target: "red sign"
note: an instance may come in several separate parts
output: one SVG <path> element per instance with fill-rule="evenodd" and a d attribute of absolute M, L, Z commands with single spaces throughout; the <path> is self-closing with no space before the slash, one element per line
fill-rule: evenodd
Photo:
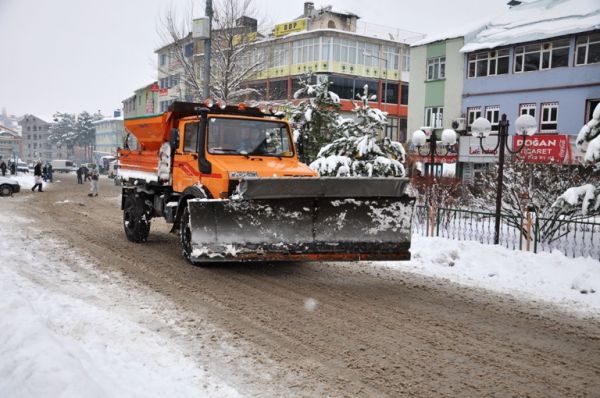
<path fill-rule="evenodd" d="M 158 84 L 155 84 L 151 85 L 150 89 L 152 92 L 156 92 L 159 91 L 159 87 Z"/>
<path fill-rule="evenodd" d="M 456 154 L 447 154 L 449 155 L 441 156 L 434 156 L 434 162 L 437 163 L 446 163 L 448 164 L 457 163 L 458 159 L 458 155 Z M 425 163 L 429 163 L 431 160 L 431 156 L 428 155 L 426 156 L 415 154 L 411 154 L 410 157 L 411 157 L 413 161 L 419 161 Z"/>
<path fill-rule="evenodd" d="M 161 88 L 163 89 L 159 89 L 159 94 L 160 96 L 164 96 L 168 95 L 168 88 Z"/>
<path fill-rule="evenodd" d="M 554 163 L 560 164 L 565 163 L 570 164 L 572 160 L 571 147 L 568 135 L 533 135 L 525 138 L 525 143 L 521 136 L 514 136 L 513 141 L 513 150 L 519 150 L 523 145 L 523 149 L 516 156 L 529 163 L 539 163 L 543 164 Z"/>

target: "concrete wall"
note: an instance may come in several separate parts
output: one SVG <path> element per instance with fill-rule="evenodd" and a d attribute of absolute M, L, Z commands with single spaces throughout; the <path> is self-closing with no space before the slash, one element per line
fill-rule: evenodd
<path fill-rule="evenodd" d="M 426 61 L 427 50 L 427 46 L 411 47 L 410 69 L 411 79 L 409 87 L 409 108 L 407 125 L 409 142 L 412 133 L 423 125 L 424 116 L 425 98 Z"/>

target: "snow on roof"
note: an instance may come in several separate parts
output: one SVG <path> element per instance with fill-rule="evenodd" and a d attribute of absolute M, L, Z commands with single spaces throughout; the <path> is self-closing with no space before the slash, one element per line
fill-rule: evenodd
<path fill-rule="evenodd" d="M 100 120 L 98 120 L 91 123 L 93 124 L 99 124 L 104 122 L 117 121 L 122 121 L 124 120 L 123 116 L 119 116 L 121 117 L 106 117 Z"/>
<path fill-rule="evenodd" d="M 534 0 L 511 8 L 495 18 L 491 19 L 489 23 L 479 29 L 465 35 L 465 44 L 461 51 L 465 53 L 485 49 L 495 48 L 500 46 L 539 40 L 598 29 L 600 29 L 600 2 L 596 0 Z"/>
<path fill-rule="evenodd" d="M 596 0 L 522 0 L 522 4 L 510 8 L 499 15 L 489 17 L 464 26 L 433 35 L 429 35 L 422 40 L 412 43 L 413 47 L 420 46 L 443 40 L 464 37 L 466 42 L 460 52 L 469 52 L 512 44 L 544 39 L 593 30 L 600 29 L 600 2 Z"/>

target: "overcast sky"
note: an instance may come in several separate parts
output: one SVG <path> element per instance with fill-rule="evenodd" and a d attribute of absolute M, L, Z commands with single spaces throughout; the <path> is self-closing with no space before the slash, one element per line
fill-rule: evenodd
<path fill-rule="evenodd" d="M 100 110 L 106 115 L 111 115 L 113 110 L 121 107 L 121 100 L 133 94 L 133 90 L 156 80 L 155 56 L 153 51 L 161 45 L 157 32 L 158 20 L 171 3 L 179 9 L 188 7 L 192 0 L 51 0 L 0 0 L 0 107 L 5 107 L 9 114 L 21 115 L 27 112 L 48 117 L 57 111 L 78 113 L 83 110 L 94 111 Z M 506 9 L 506 0 L 454 0 L 442 2 L 438 0 L 330 0 L 322 2 L 314 0 L 316 7 L 328 5 L 357 14 L 363 21 L 429 34 L 439 33 L 472 21 L 473 16 L 495 15 Z M 293 19 L 302 13 L 304 2 L 299 0 L 254 0 L 263 14 L 274 24 Z M 204 15 L 204 0 L 193 0 L 196 16 Z"/>

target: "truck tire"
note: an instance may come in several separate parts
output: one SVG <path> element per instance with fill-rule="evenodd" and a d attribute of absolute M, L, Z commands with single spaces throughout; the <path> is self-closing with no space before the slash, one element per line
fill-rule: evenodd
<path fill-rule="evenodd" d="M 133 194 L 128 194 L 125 200 L 123 214 L 123 223 L 125 232 L 128 240 L 132 242 L 139 243 L 147 241 L 150 229 L 150 220 L 148 216 L 148 212 L 145 211 L 145 204 L 142 198 Z"/>
<path fill-rule="evenodd" d="M 191 263 L 193 263 L 191 259 L 192 248 L 191 239 L 190 212 L 185 202 L 180 222 L 180 242 L 183 256 Z"/>

